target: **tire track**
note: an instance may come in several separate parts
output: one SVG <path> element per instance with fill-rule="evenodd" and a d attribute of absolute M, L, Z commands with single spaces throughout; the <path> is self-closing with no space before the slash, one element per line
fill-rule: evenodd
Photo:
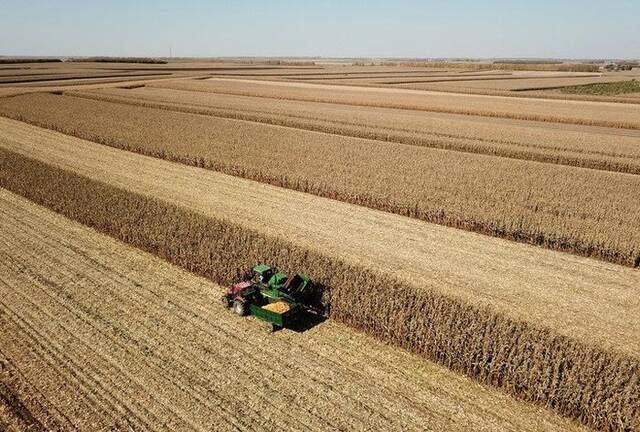
<path fill-rule="evenodd" d="M 67 430 L 73 428 L 71 420 L 62 412 L 53 405 L 50 399 L 46 397 L 44 393 L 33 386 L 29 382 L 23 371 L 19 369 L 15 363 L 10 360 L 6 354 L 0 348 L 0 381 L 3 380 L 13 386 L 15 396 L 23 403 L 30 407 L 30 411 L 36 414 L 41 420 L 37 420 L 49 431 Z M 0 310 L 0 322 L 4 322 L 2 315 L 2 310 Z"/>
<path fill-rule="evenodd" d="M 0 300 L 0 307 L 4 312 L 5 315 L 12 314 L 5 323 L 15 325 L 18 332 L 22 331 L 23 333 L 31 342 L 28 346 L 31 348 L 35 348 L 43 355 L 49 359 L 45 362 L 61 376 L 68 375 L 80 385 L 82 389 L 80 392 L 84 397 L 88 398 L 92 405 L 90 409 L 97 415 L 85 417 L 86 418 L 98 419 L 106 417 L 111 419 L 110 424 L 118 424 L 117 417 L 103 410 L 104 405 L 100 403 L 100 398 L 95 392 L 91 390 L 91 385 L 87 382 L 91 380 L 82 376 L 82 369 L 79 369 L 77 364 L 72 363 L 63 353 L 63 349 L 58 345 L 38 331 L 21 317 L 22 314 L 18 314 Z M 56 359 L 62 360 L 62 367 L 57 367 Z M 86 402 L 83 398 L 82 403 Z"/>
<path fill-rule="evenodd" d="M 101 334 L 102 338 L 117 344 L 119 342 L 115 339 L 110 338 L 107 334 Z M 208 403 L 206 399 L 201 399 L 197 402 L 206 404 Z M 119 370 L 114 373 L 114 376 L 117 376 L 122 372 Z M 141 429 L 149 429 L 148 423 Z M 121 388 L 116 381 L 114 384 L 117 388 Z M 141 407 L 139 412 L 147 411 Z M 121 344 L 121 348 L 126 350 L 126 346 L 122 345 Z M 166 369 L 162 372 L 170 372 L 170 369 Z M 176 381 L 172 381 L 172 385 L 176 385 Z M 46 291 L 43 290 L 46 298 L 47 295 Z M 90 346 L 85 341 L 85 345 L 88 347 Z M 178 386 L 182 390 L 186 391 L 185 389 Z M 160 422 L 156 421 L 155 424 L 160 424 Z M 71 309 L 67 309 L 71 312 L 74 313 Z M 54 315 L 49 314 L 50 317 L 53 317 Z M 131 376 L 128 378 L 133 379 L 133 377 Z M 33 306 L 38 307 L 37 304 Z M 130 399 L 134 401 L 137 399 Z M 101 338 L 96 340 L 102 340 Z M 208 396 L 214 396 L 213 394 Z M 129 414 L 132 415 L 134 414 Z"/>

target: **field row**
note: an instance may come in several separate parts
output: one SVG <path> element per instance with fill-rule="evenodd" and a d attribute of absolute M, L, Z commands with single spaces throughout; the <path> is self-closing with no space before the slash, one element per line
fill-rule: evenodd
<path fill-rule="evenodd" d="M 409 81 L 418 80 L 468 80 L 490 78 L 509 77 L 513 73 L 505 72 L 491 72 L 493 71 L 481 72 L 465 73 L 449 71 L 431 72 L 402 72 L 394 73 L 390 71 L 386 73 L 370 73 L 365 71 L 358 73 L 354 72 L 342 73 L 303 74 L 294 76 L 286 75 L 280 75 L 281 78 L 294 81 L 302 81 L 319 82 L 326 81 L 330 83 L 343 80 L 347 82 L 379 83 L 383 84 L 387 80 Z M 257 76 L 251 78 L 257 78 Z"/>
<path fill-rule="evenodd" d="M 640 93 L 599 95 L 565 94 L 553 90 L 567 86 L 612 83 L 640 78 L 640 72 L 635 71 L 609 73 L 596 71 L 588 72 L 539 71 L 523 70 L 462 70 L 448 69 L 435 70 L 416 68 L 410 69 L 394 67 L 368 72 L 374 67 L 356 68 L 343 66 L 342 68 L 327 68 L 322 72 L 298 72 L 291 70 L 276 72 L 269 71 L 253 73 L 247 70 L 227 73 L 215 73 L 211 76 L 228 78 L 245 77 L 254 80 L 267 80 L 301 82 L 324 84 L 351 85 L 364 87 L 393 88 L 404 88 L 422 90 L 499 96 L 573 100 L 583 101 L 588 100 L 609 102 L 638 103 L 640 99 Z"/>
<path fill-rule="evenodd" d="M 528 91 L 534 89 L 629 80 L 640 76 L 637 72 L 610 73 L 545 71 L 509 70 L 496 65 L 494 70 L 486 68 L 476 69 L 470 64 L 465 67 L 428 67 L 390 66 L 318 65 L 310 66 L 239 64 L 215 62 L 151 64 L 104 63 L 88 62 L 61 62 L 59 63 L 14 65 L 0 67 L 0 87 L 3 81 L 13 82 L 12 85 L 50 86 L 57 82 L 46 79 L 61 79 L 57 83 L 71 85 L 88 84 L 93 81 L 108 82 L 103 79 L 95 79 L 96 76 L 107 74 L 157 74 L 155 80 L 163 74 L 172 74 L 176 77 L 193 77 L 204 73 L 204 77 L 247 78 L 254 80 L 306 82 L 374 87 L 403 88 L 462 93 L 559 99 L 590 100 L 637 103 L 639 94 L 601 96 L 561 94 L 553 91 Z"/>
<path fill-rule="evenodd" d="M 482 73 L 478 74 L 452 74 L 385 76 L 376 77 L 371 75 L 367 76 L 320 77 L 292 77 L 290 80 L 329 84 L 340 83 L 374 85 L 381 87 L 430 89 L 430 86 L 435 84 L 453 89 L 459 88 L 470 88 L 474 87 L 501 90 L 514 90 L 536 86 L 541 87 L 559 87 L 567 85 L 587 84 L 597 82 L 612 82 L 626 79 L 623 77 L 613 77 L 603 78 L 599 75 L 589 74 L 578 75 L 566 74 L 551 74 L 544 76 L 537 76 L 519 75 L 511 73 Z"/>
<path fill-rule="evenodd" d="M 568 93 L 562 90 L 569 87 L 595 84 L 600 82 L 595 79 L 572 83 L 570 79 L 562 85 L 555 83 L 551 86 L 549 82 L 533 82 L 520 88 L 509 88 L 515 86 L 513 81 L 505 81 L 504 83 L 488 82 L 486 86 L 479 82 L 469 86 L 458 85 L 458 83 L 443 83 L 396 85 L 364 84 L 360 83 L 359 86 L 426 92 L 446 93 L 451 94 L 517 98 L 532 100 L 591 102 L 597 102 L 635 105 L 640 104 L 640 93 L 608 94 L 599 95 Z M 621 76 L 615 79 L 603 81 L 605 83 L 628 82 L 632 79 L 639 79 L 640 75 L 633 77 Z M 333 84 L 346 85 L 335 80 Z M 494 83 L 500 85 L 495 88 L 490 87 Z"/>
<path fill-rule="evenodd" d="M 172 73 L 164 72 L 166 73 L 158 72 L 151 73 L 145 72 L 137 72 L 113 73 L 85 73 L 63 74 L 24 75 L 16 76 L 0 77 L 0 84 L 4 85 L 9 84 L 15 85 L 18 84 L 22 85 L 37 82 L 38 84 L 47 83 L 55 81 L 67 81 L 71 80 L 75 81 L 80 80 L 93 80 L 113 78 L 125 78 L 129 77 L 133 78 L 154 77 L 170 76 Z"/>
<path fill-rule="evenodd" d="M 138 78 L 134 77 L 128 78 L 103 78 L 86 80 L 82 79 L 73 80 L 30 83 L 29 85 L 18 85 L 0 86 L 0 98 L 5 98 L 19 95 L 35 93 L 49 93 L 60 94 L 65 91 L 100 89 L 115 88 L 124 88 L 139 87 L 143 86 L 152 80 L 159 81 L 166 79 L 175 80 L 176 78 L 172 77 L 168 78 L 163 75 L 156 77 L 146 77 Z"/>
<path fill-rule="evenodd" d="M 602 103 L 505 97 L 434 92 L 406 89 L 364 87 L 312 84 L 297 82 L 254 81 L 250 80 L 213 78 L 206 80 L 194 80 L 168 81 L 148 84 L 154 87 L 206 92 L 314 102 L 321 102 L 359 106 L 371 106 L 492 117 L 550 122 L 636 129 L 640 129 L 640 106 L 633 104 Z"/>
<path fill-rule="evenodd" d="M 459 88 L 463 90 L 476 89 L 481 89 L 511 91 L 525 91 L 530 90 L 553 89 L 567 86 L 614 82 L 627 80 L 630 78 L 623 76 L 601 77 L 597 76 L 585 77 L 557 77 L 551 76 L 534 78 L 524 77 L 514 77 L 490 79 L 443 81 L 428 80 L 403 83 L 399 82 L 393 87 L 432 90 L 437 90 L 441 87 L 451 90 L 455 90 Z M 396 84 L 393 82 L 385 82 L 385 84 Z M 431 84 L 439 84 L 435 87 Z M 444 86 L 440 83 L 446 83 Z"/>
<path fill-rule="evenodd" d="M 13 400 L 21 405 L 22 418 L 15 421 L 48 428 L 178 430 L 373 430 L 578 431 L 578 426 L 543 409 L 517 401 L 493 389 L 483 387 L 440 367 L 330 321 L 299 334 L 288 331 L 270 334 L 256 320 L 236 317 L 223 309 L 218 300 L 221 288 L 149 255 L 130 248 L 5 191 L 0 191 L 0 241 L 3 245 L 0 278 L 0 322 L 5 331 L 0 334 L 1 357 L 7 374 L 0 376 L 0 392 L 17 383 L 7 375 L 12 372 L 31 386 L 25 395 L 20 387 L 12 389 Z M 6 420 L 9 413 L 4 413 L 0 402 L 0 420 Z"/>
<path fill-rule="evenodd" d="M 629 199 L 629 195 L 640 189 L 640 176 L 434 149 L 425 147 L 354 138 L 269 125 L 70 97 L 48 95 L 28 95 L 0 100 L 1 114 L 78 137 L 111 146 L 214 170 L 255 180 L 454 227 L 635 266 L 640 262 L 640 232 L 634 228 L 640 225 L 640 200 Z"/>
<path fill-rule="evenodd" d="M 330 316 L 477 378 L 531 400 L 538 401 L 597 428 L 616 428 L 637 423 L 640 392 L 640 323 L 636 288 L 640 283 L 636 270 L 486 237 L 203 170 L 122 151 L 3 119 L 1 147 L 16 153 L 3 152 L 0 184 L 40 203 L 224 284 L 256 261 L 265 261 L 311 274 L 327 288 Z"/>
<path fill-rule="evenodd" d="M 640 174 L 640 131 L 563 125 L 559 127 L 533 122 L 432 113 L 418 111 L 365 107 L 349 107 L 333 104 L 304 102 L 143 87 L 132 89 L 118 88 L 68 92 L 66 95 L 113 102 L 258 122 L 359 138 L 373 139 L 404 144 L 452 150 L 606 170 Z"/>

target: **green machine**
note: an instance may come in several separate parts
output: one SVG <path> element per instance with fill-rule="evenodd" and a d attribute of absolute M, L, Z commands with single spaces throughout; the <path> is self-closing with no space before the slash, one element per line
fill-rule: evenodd
<path fill-rule="evenodd" d="M 308 276 L 298 273 L 291 276 L 265 264 L 258 264 L 252 268 L 252 277 L 237 283 L 228 288 L 222 298 L 222 302 L 225 307 L 230 308 L 237 314 L 242 316 L 251 315 L 270 324 L 273 330 L 291 326 L 301 319 L 305 312 L 310 306 L 314 292 L 313 282 Z"/>

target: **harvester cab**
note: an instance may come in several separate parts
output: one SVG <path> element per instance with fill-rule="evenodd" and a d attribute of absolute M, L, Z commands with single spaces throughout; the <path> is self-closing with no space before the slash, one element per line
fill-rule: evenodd
<path fill-rule="evenodd" d="M 253 266 L 251 279 L 239 282 L 228 288 L 222 299 L 222 303 L 227 307 L 232 307 L 234 312 L 240 315 L 252 315 L 271 324 L 273 330 L 291 325 L 298 321 L 310 307 L 309 303 L 312 298 L 313 283 L 310 278 L 302 274 L 297 273 L 290 277 L 286 273 L 280 272 L 276 269 L 264 264 Z"/>
<path fill-rule="evenodd" d="M 271 290 L 275 290 L 278 291 L 282 289 L 285 285 L 287 281 L 288 277 L 287 273 L 277 272 L 268 280 L 267 285 Z"/>
<path fill-rule="evenodd" d="M 252 269 L 253 273 L 253 279 L 252 277 L 253 282 L 261 284 L 267 284 L 268 282 L 274 274 L 274 269 L 267 265 L 263 264 L 259 264 Z"/>

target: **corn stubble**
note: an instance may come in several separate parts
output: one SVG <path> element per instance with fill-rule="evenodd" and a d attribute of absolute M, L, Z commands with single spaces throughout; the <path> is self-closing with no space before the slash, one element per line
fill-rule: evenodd
<path fill-rule="evenodd" d="M 218 220 L 151 198 L 124 191 L 4 150 L 0 150 L 0 185 L 69 217 L 164 258 L 189 270 L 224 284 L 233 281 L 255 262 L 270 262 L 282 268 L 297 269 L 312 275 L 324 286 L 331 317 L 434 360 L 450 368 L 506 390 L 520 397 L 543 404 L 598 429 L 629 430 L 640 427 L 640 363 L 637 358 L 601 350 L 526 322 L 513 321 L 489 308 L 467 304 L 422 287 L 417 288 L 397 280 L 294 245 L 284 239 L 271 237 L 224 220 Z"/>
<path fill-rule="evenodd" d="M 338 136 L 261 124 L 53 95 L 29 95 L 0 101 L 0 111 L 3 115 L 106 145 L 195 166 L 440 224 L 632 266 L 640 265 L 640 200 L 628 199 L 640 190 L 639 176 L 525 161 Z"/>

